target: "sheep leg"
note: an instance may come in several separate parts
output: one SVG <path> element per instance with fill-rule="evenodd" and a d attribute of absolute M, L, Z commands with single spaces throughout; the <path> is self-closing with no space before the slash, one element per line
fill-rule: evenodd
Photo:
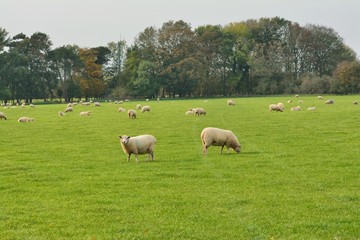
<path fill-rule="evenodd" d="M 154 154 L 152 150 L 149 154 L 151 157 L 152 161 L 154 161 Z"/>
<path fill-rule="evenodd" d="M 204 145 L 203 148 L 203 155 L 206 155 L 208 151 L 209 146 Z"/>
<path fill-rule="evenodd" d="M 130 161 L 130 157 L 131 153 L 129 154 L 128 154 L 127 159 L 128 163 Z"/>
<path fill-rule="evenodd" d="M 135 156 L 136 162 L 138 162 L 138 154 L 134 154 Z"/>
<path fill-rule="evenodd" d="M 224 147 L 224 144 L 221 148 L 221 153 L 220 151 L 221 155 Z"/>

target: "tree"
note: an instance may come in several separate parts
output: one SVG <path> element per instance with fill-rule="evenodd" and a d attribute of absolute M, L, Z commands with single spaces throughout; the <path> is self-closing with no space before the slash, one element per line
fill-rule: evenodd
<path fill-rule="evenodd" d="M 334 72 L 334 78 L 336 78 L 342 86 L 345 94 L 352 94 L 359 93 L 360 91 L 360 62 L 358 61 L 345 61 L 338 64 L 338 65 Z"/>

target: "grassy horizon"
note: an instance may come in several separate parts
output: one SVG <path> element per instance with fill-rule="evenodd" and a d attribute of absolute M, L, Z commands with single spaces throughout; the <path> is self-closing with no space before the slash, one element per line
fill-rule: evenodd
<path fill-rule="evenodd" d="M 360 234 L 360 199 L 358 187 L 360 183 L 360 145 L 359 136 L 360 108 L 352 103 L 358 96 L 326 96 L 322 101 L 313 96 L 309 95 L 298 98 L 287 96 L 245 98 L 233 98 L 237 105 L 233 107 L 226 106 L 226 98 L 204 100 L 132 101 L 117 105 L 103 102 L 101 107 L 75 105 L 73 112 L 62 118 L 57 116 L 57 112 L 65 109 L 65 104 L 40 105 L 33 109 L 27 108 L 1 109 L 9 119 L 0 121 L 0 204 L 0 239 L 357 239 Z M 200 134 L 202 129 L 211 126 L 233 130 L 242 145 L 242 151 L 239 155 L 230 150 L 220 155 L 220 147 L 210 147 L 207 156 L 202 156 Z M 134 155 L 128 163 L 118 140 L 119 135 L 138 135 L 147 133 L 157 137 L 154 162 L 145 162 L 146 155 L 139 155 L 139 162 L 135 163 Z M 126 113 L 117 113 L 117 107 L 134 108 L 138 103 L 151 106 L 152 113 L 138 113 L 138 119 L 128 120 Z M 195 117 L 185 115 L 185 110 L 200 106 L 207 110 L 207 116 Z M 285 104 L 285 113 L 268 112 L 268 104 L 278 102 Z M 17 119 L 22 116 L 34 117 L 36 122 L 18 123 Z M 299 99 L 303 100 L 301 112 L 291 112 L 289 107 L 296 106 Z M 88 117 L 79 117 L 79 111 L 91 110 L 92 115 Z M 330 98 L 335 100 L 335 105 L 325 105 L 324 101 Z M 313 105 L 318 109 L 312 112 L 305 109 Z M 289 99 L 294 101 L 290 104 L 286 103 Z"/>

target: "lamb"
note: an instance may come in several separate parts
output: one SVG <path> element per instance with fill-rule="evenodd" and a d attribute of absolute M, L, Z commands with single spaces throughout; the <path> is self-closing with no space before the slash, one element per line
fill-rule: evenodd
<path fill-rule="evenodd" d="M 279 104 L 281 105 L 277 104 L 270 104 L 269 106 L 269 110 L 270 112 L 274 111 L 279 112 L 283 112 L 284 108 L 283 105 Z"/>
<path fill-rule="evenodd" d="M 60 117 L 67 115 L 64 113 L 65 112 L 59 111 L 58 114 Z"/>
<path fill-rule="evenodd" d="M 8 120 L 7 119 L 7 118 L 3 112 L 0 112 L 0 119 Z"/>
<path fill-rule="evenodd" d="M 141 110 L 142 107 L 141 104 L 137 104 L 136 106 L 136 110 Z"/>
<path fill-rule="evenodd" d="M 232 131 L 218 128 L 209 127 L 202 129 L 201 135 L 201 139 L 203 147 L 203 154 L 206 155 L 210 146 L 221 146 L 221 150 L 220 153 L 221 155 L 224 147 L 225 145 L 227 148 L 227 153 L 229 148 L 233 148 L 233 150 L 239 154 L 241 150 L 241 146 L 237 138 Z"/>
<path fill-rule="evenodd" d="M 146 112 L 150 112 L 151 111 L 151 107 L 147 105 L 146 105 L 142 107 L 141 112 L 142 113 Z"/>
<path fill-rule="evenodd" d="M 156 139 L 154 136 L 150 135 L 141 135 L 133 137 L 128 136 L 126 135 L 122 135 L 124 136 L 119 136 L 121 145 L 123 150 L 126 155 L 127 153 L 127 161 L 131 160 L 130 159 L 131 154 L 135 155 L 136 162 L 138 162 L 138 155 L 141 154 L 148 154 L 148 157 L 151 156 L 152 160 L 156 160 L 154 158 L 154 148 L 156 143 Z"/>
<path fill-rule="evenodd" d="M 292 106 L 291 111 L 300 111 L 301 109 L 301 107 L 299 106 L 295 106 L 297 107 L 293 107 Z"/>
<path fill-rule="evenodd" d="M 24 117 L 20 117 L 18 120 L 18 122 L 31 122 L 36 120 L 34 118 Z"/>
<path fill-rule="evenodd" d="M 81 111 L 79 115 L 82 116 L 90 116 L 91 112 L 92 111 L 83 111 L 82 113 Z"/>
<path fill-rule="evenodd" d="M 131 119 L 136 119 L 136 113 L 137 115 L 136 110 L 132 109 L 129 109 L 128 112 L 128 117 Z"/>
<path fill-rule="evenodd" d="M 73 108 L 71 107 L 67 107 L 64 111 L 65 113 L 69 112 L 73 112 Z"/>
<path fill-rule="evenodd" d="M 206 115 L 206 113 L 205 109 L 201 108 L 195 108 L 195 115 L 198 116 L 202 115 Z"/>
<path fill-rule="evenodd" d="M 326 101 L 325 104 L 334 104 L 334 100 L 332 99 L 330 99 Z"/>
<path fill-rule="evenodd" d="M 126 110 L 124 108 L 120 107 L 118 108 L 118 112 L 126 112 Z"/>
<path fill-rule="evenodd" d="M 230 106 L 235 106 L 235 101 L 233 100 L 227 100 L 227 105 Z"/>

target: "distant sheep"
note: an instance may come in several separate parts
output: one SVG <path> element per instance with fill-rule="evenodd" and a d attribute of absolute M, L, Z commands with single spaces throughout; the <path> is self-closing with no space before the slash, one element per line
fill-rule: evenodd
<path fill-rule="evenodd" d="M 2 119 L 7 120 L 7 119 L 6 115 L 2 112 L 0 112 L 0 119 Z"/>
<path fill-rule="evenodd" d="M 67 107 L 64 111 L 65 113 L 69 112 L 73 112 L 73 108 L 71 107 Z"/>
<path fill-rule="evenodd" d="M 288 100 L 287 103 L 292 103 L 292 100 Z"/>
<path fill-rule="evenodd" d="M 79 115 L 82 116 L 90 116 L 91 112 L 92 111 L 83 111 L 82 113 L 81 111 Z"/>
<path fill-rule="evenodd" d="M 195 111 L 191 110 L 189 110 L 185 112 L 185 115 L 195 115 Z"/>
<path fill-rule="evenodd" d="M 230 106 L 235 106 L 235 101 L 233 100 L 227 100 L 227 105 Z"/>
<path fill-rule="evenodd" d="M 60 117 L 67 115 L 64 113 L 65 112 L 59 111 L 58 114 Z"/>
<path fill-rule="evenodd" d="M 356 99 L 353 103 L 353 105 L 358 105 L 359 103 Z"/>
<path fill-rule="evenodd" d="M 208 127 L 203 129 L 200 136 L 201 138 L 203 149 L 203 154 L 206 155 L 210 146 L 221 146 L 221 150 L 220 153 L 221 155 L 224 147 L 225 145 L 227 148 L 227 153 L 229 148 L 233 148 L 234 152 L 240 153 L 241 149 L 241 146 L 237 138 L 232 131 L 218 128 Z"/>
<path fill-rule="evenodd" d="M 128 117 L 131 119 L 135 119 L 137 114 L 136 112 L 137 111 L 133 109 L 129 109 L 128 112 Z"/>
<path fill-rule="evenodd" d="M 146 112 L 150 112 L 151 111 L 151 107 L 147 105 L 146 105 L 142 107 L 141 112 L 142 113 Z"/>
<path fill-rule="evenodd" d="M 126 110 L 124 108 L 120 107 L 118 108 L 118 112 L 126 112 Z"/>
<path fill-rule="evenodd" d="M 283 112 L 284 110 L 284 106 L 280 104 L 281 105 L 277 104 L 270 104 L 269 106 L 269 110 L 270 112 L 274 111 L 279 112 Z"/>
<path fill-rule="evenodd" d="M 205 115 L 207 114 L 204 108 L 196 108 L 195 110 L 195 114 L 196 116 Z"/>
<path fill-rule="evenodd" d="M 35 108 L 35 105 L 34 104 L 30 104 L 29 107 L 31 108 Z"/>
<path fill-rule="evenodd" d="M 300 111 L 301 109 L 301 107 L 299 106 L 295 106 L 297 107 L 293 107 L 292 106 L 291 111 Z"/>
<path fill-rule="evenodd" d="M 102 105 L 98 102 L 95 102 L 94 105 L 96 107 L 100 107 Z"/>
<path fill-rule="evenodd" d="M 131 154 L 135 155 L 136 162 L 138 162 L 138 155 L 141 154 L 148 154 L 148 157 L 151 157 L 152 160 L 154 160 L 154 148 L 156 143 L 156 139 L 154 136 L 150 135 L 141 135 L 133 137 L 128 136 L 126 135 L 122 135 L 124 136 L 119 136 L 121 145 L 123 150 L 126 155 L 127 153 L 127 161 L 131 160 L 130 159 Z"/>
<path fill-rule="evenodd" d="M 31 122 L 36 120 L 34 118 L 24 117 L 20 117 L 18 120 L 18 122 Z"/>
<path fill-rule="evenodd" d="M 297 94 L 294 96 L 296 98 L 300 96 Z"/>
<path fill-rule="evenodd" d="M 311 111 L 315 111 L 316 109 L 316 107 L 308 107 L 307 110 Z"/>
<path fill-rule="evenodd" d="M 141 110 L 142 107 L 141 104 L 137 104 L 136 106 L 136 110 Z"/>
<path fill-rule="evenodd" d="M 303 100 L 299 100 L 298 103 L 299 104 L 304 103 L 304 101 Z"/>
<path fill-rule="evenodd" d="M 330 99 L 326 101 L 325 104 L 334 104 L 334 100 L 332 99 Z"/>
<path fill-rule="evenodd" d="M 321 96 L 316 97 L 320 100 L 322 100 L 324 98 Z"/>

